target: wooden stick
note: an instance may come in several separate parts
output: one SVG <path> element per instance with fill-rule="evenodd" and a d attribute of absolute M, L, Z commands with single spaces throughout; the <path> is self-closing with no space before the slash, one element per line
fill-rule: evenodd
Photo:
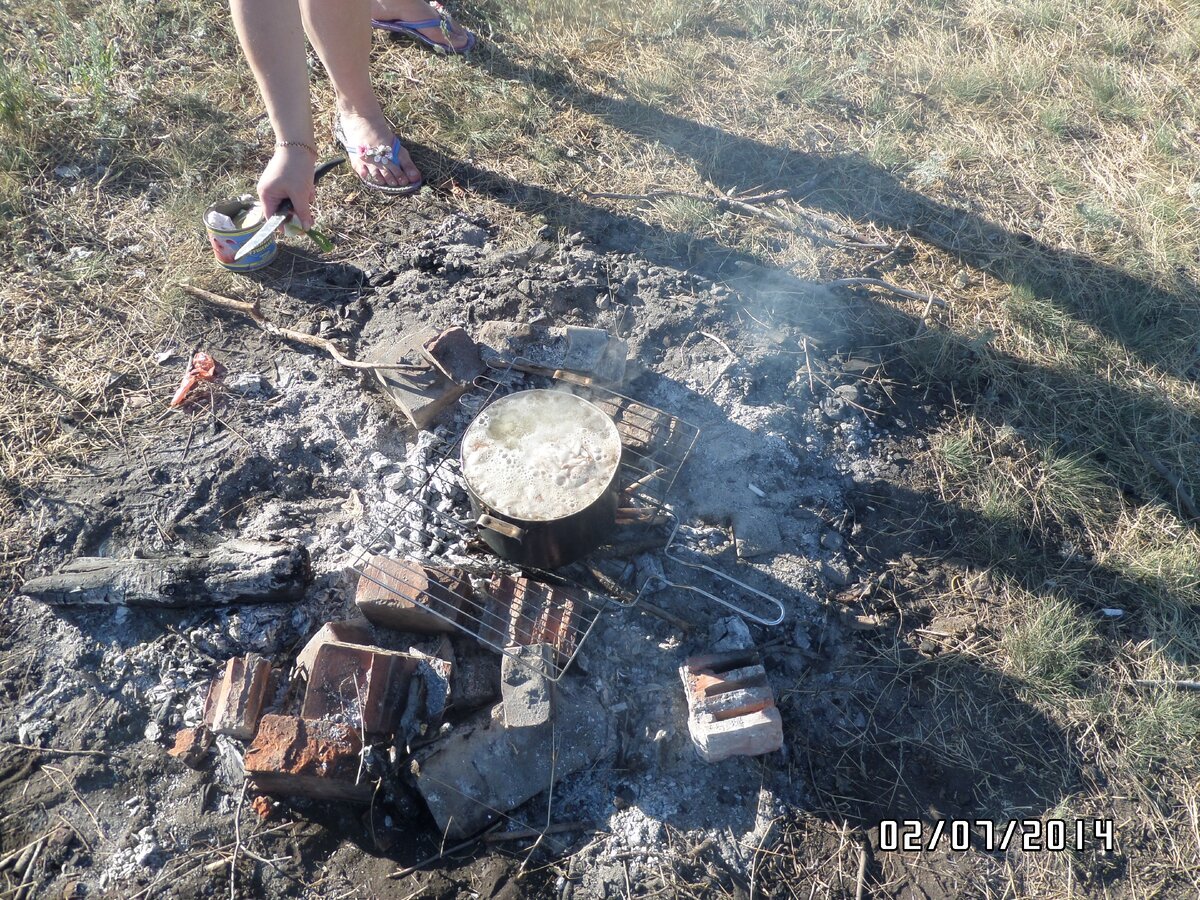
<path fill-rule="evenodd" d="M 785 189 L 754 195 L 737 197 L 715 196 L 673 189 L 661 189 L 639 194 L 583 191 L 584 196 L 590 199 L 639 200 L 646 201 L 676 197 L 712 203 L 718 205 L 725 203 L 734 202 L 744 205 L 753 205 L 773 202 L 794 197 L 793 191 Z"/>
<path fill-rule="evenodd" d="M 35 846 L 32 856 L 23 870 L 16 873 L 23 878 L 14 895 L 13 900 L 25 900 L 30 894 L 34 886 L 34 869 L 38 858 L 45 845 L 45 838 L 41 838 Z"/>
<path fill-rule="evenodd" d="M 1200 691 L 1200 681 L 1186 680 L 1146 679 L 1137 679 L 1134 683 L 1139 686 L 1152 687 L 1173 687 L 1181 690 Z"/>
<path fill-rule="evenodd" d="M 180 283 L 179 287 L 185 292 L 210 304 L 242 313 L 250 318 L 266 332 L 276 338 L 294 342 L 325 351 L 341 366 L 358 370 L 389 370 L 398 369 L 414 371 L 413 365 L 404 363 L 392 364 L 382 364 L 356 361 L 345 356 L 335 343 L 325 338 L 276 325 L 263 315 L 257 301 L 251 302 L 222 296 L 186 283 Z"/>
<path fill-rule="evenodd" d="M 792 231 L 820 243 L 844 249 L 848 248 L 887 251 L 893 248 L 889 244 L 871 241 L 854 231 L 824 216 L 798 209 L 793 211 L 821 229 L 837 235 L 844 242 L 836 242 L 805 228 L 781 215 L 763 209 L 758 205 L 794 198 L 811 181 L 797 191 L 783 190 L 745 197 L 715 196 L 686 191 L 665 189 L 636 194 L 584 191 L 584 196 L 590 199 L 634 200 L 649 201 L 675 197 L 710 203 L 720 210 L 736 212 L 751 217 L 763 219 L 783 229 Z"/>
<path fill-rule="evenodd" d="M 406 868 L 397 870 L 387 876 L 391 879 L 397 879 L 405 877 L 431 864 L 471 846 L 477 843 L 503 824 L 502 820 L 497 822 L 482 835 L 468 839 Z"/>
<path fill-rule="evenodd" d="M 645 487 L 653 480 L 662 476 L 666 472 L 666 467 L 658 467 L 657 469 L 643 476 L 622 490 L 622 494 L 628 496 L 633 494 Z"/>
<path fill-rule="evenodd" d="M 1182 481 L 1181 477 L 1158 458 L 1138 448 L 1140 454 L 1171 487 L 1175 490 L 1178 503 L 1191 519 L 1200 519 L 1200 512 L 1193 497 Z"/>
<path fill-rule="evenodd" d="M 928 308 L 934 304 L 942 308 L 947 308 L 946 302 L 937 298 L 933 294 L 922 293 L 899 287 L 882 279 L 867 277 L 852 277 L 833 280 L 824 284 L 825 288 L 869 286 L 878 287 L 905 298 L 925 302 Z"/>
<path fill-rule="evenodd" d="M 117 754 L 104 751 L 80 749 L 76 750 L 70 749 L 61 749 L 49 747 L 41 747 L 10 742 L 0 741 L 0 747 L 24 750 L 63 756 L 81 755 L 109 757 Z"/>
<path fill-rule="evenodd" d="M 865 891 L 865 880 L 868 857 L 865 841 L 860 847 L 860 852 L 858 864 L 855 900 L 863 900 Z"/>

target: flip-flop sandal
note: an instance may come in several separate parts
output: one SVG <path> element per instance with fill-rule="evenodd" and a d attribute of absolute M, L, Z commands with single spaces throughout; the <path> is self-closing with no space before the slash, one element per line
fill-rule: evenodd
<path fill-rule="evenodd" d="M 362 145 L 351 145 L 344 135 L 340 121 L 335 123 L 334 134 L 335 139 L 351 158 L 358 157 L 379 166 L 389 162 L 398 167 L 400 166 L 400 153 L 404 148 L 398 136 L 394 136 L 390 149 L 386 144 L 373 147 Z M 370 189 L 393 195 L 405 195 L 415 193 L 423 186 L 423 179 L 406 185 L 391 185 L 372 181 L 355 171 L 356 175 L 364 186 Z"/>
<path fill-rule="evenodd" d="M 460 48 L 455 48 L 452 39 L 452 30 L 455 24 L 450 14 L 436 2 L 431 4 L 439 14 L 437 18 L 416 22 L 409 22 L 402 20 L 386 20 L 372 19 L 372 25 L 376 28 L 413 38 L 437 53 L 444 55 L 465 55 L 473 50 L 477 42 L 476 34 L 464 28 L 468 42 Z M 420 30 L 439 27 L 445 40 L 445 44 L 430 38 Z"/>

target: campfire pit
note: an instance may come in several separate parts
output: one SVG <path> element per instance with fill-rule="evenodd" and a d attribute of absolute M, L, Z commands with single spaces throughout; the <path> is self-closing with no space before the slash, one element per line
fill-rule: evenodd
<path fill-rule="evenodd" d="M 596 385 L 582 385 L 575 379 L 560 379 L 519 358 L 511 361 L 489 360 L 489 371 L 476 379 L 463 399 L 454 427 L 437 439 L 424 463 L 409 472 L 409 489 L 395 498 L 381 526 L 352 566 L 376 601 L 430 615 L 524 665 L 518 648 L 539 643 L 549 643 L 555 650 L 544 675 L 557 682 L 574 659 L 601 612 L 613 607 L 635 607 L 649 590 L 668 587 L 695 592 L 761 625 L 776 625 L 785 618 L 781 601 L 711 566 L 689 559 L 681 543 L 678 518 L 667 499 L 699 436 L 699 428 L 673 414 Z M 618 600 L 604 583 L 600 589 L 587 588 L 588 568 L 579 563 L 553 572 L 528 562 L 518 566 L 499 558 L 492 541 L 479 539 L 479 509 L 462 471 L 462 444 L 471 422 L 498 400 L 535 389 L 567 391 L 607 414 L 621 441 L 620 463 L 615 478 L 616 525 L 668 525 L 670 533 L 661 541 L 664 558 L 706 573 L 764 601 L 772 612 L 761 616 L 700 587 L 672 582 L 660 574 L 644 580 L 635 594 Z M 430 570 L 444 575 L 430 578 Z"/>

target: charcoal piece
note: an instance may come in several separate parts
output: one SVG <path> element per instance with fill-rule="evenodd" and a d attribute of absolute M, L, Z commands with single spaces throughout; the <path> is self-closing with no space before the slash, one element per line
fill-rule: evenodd
<path fill-rule="evenodd" d="M 176 607 L 196 607 L 259 602 L 277 602 L 300 599 L 312 574 L 307 551 L 299 542 L 232 539 L 198 555 L 143 559 L 139 558 L 83 557 L 70 561 L 55 574 L 29 580 L 17 592 L 43 603 L 57 606 L 112 605 Z"/>

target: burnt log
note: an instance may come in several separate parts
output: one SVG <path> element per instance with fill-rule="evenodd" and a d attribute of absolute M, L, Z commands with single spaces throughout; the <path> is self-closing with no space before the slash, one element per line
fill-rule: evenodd
<path fill-rule="evenodd" d="M 276 602 L 300 599 L 311 576 L 308 552 L 299 542 L 233 539 L 198 555 L 143 559 L 135 558 L 80 557 L 67 563 L 57 573 L 27 581 L 17 592 L 53 606 L 100 606 L 115 605 L 169 607 L 214 606 L 238 603 Z"/>

